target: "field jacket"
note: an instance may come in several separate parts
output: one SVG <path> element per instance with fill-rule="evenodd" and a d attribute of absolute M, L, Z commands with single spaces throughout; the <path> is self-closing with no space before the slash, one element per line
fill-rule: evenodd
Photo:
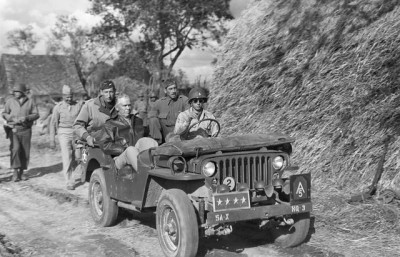
<path fill-rule="evenodd" d="M 22 102 L 18 102 L 20 101 L 14 97 L 7 99 L 5 104 L 3 113 L 2 114 L 3 118 L 12 126 L 16 129 L 30 129 L 32 126 L 34 121 L 38 119 L 39 117 L 38 111 L 37 107 L 32 99 L 25 97 Z M 24 121 L 18 121 L 23 117 Z"/>
<path fill-rule="evenodd" d="M 117 115 L 117 112 L 114 106 L 111 110 L 107 109 L 104 101 L 101 95 L 97 98 L 88 100 L 82 107 L 75 121 L 73 126 L 74 132 L 80 139 L 86 139 L 89 135 L 89 134 L 96 138 L 98 133 L 97 133 L 103 126 L 108 119 L 112 116 Z"/>
<path fill-rule="evenodd" d="M 171 127 L 175 126 L 175 123 L 179 113 L 184 111 L 190 107 L 188 103 L 188 98 L 185 96 L 181 95 L 180 94 L 176 100 L 172 100 L 171 98 L 167 96 L 157 100 L 153 106 L 152 110 L 151 111 L 159 118 L 160 122 L 164 124 L 166 126 Z"/>
<path fill-rule="evenodd" d="M 143 122 L 138 116 L 132 115 L 129 122 L 121 116 L 117 115 L 117 116 L 110 119 L 106 122 L 101 130 L 100 134 L 97 138 L 98 143 L 105 154 L 113 156 L 117 156 L 123 153 L 125 149 L 129 146 L 134 146 L 139 139 L 143 137 L 144 133 Z"/>

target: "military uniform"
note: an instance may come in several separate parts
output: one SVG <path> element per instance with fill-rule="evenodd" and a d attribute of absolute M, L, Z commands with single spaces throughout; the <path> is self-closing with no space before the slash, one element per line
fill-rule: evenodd
<path fill-rule="evenodd" d="M 73 152 L 74 148 L 74 133 L 73 126 L 74 122 L 80 111 L 84 103 L 82 100 L 78 102 L 74 101 L 70 104 L 64 101 L 62 101 L 54 107 L 50 125 L 50 140 L 54 141 L 56 131 L 57 131 L 59 143 L 60 145 L 62 158 L 63 168 L 63 173 L 66 180 L 67 186 L 74 186 L 74 182 L 72 179 L 72 172 L 76 165 L 75 160 Z"/>
<path fill-rule="evenodd" d="M 87 101 L 83 106 L 75 121 L 73 126 L 74 132 L 79 138 L 85 140 L 90 134 L 95 138 L 106 121 L 112 116 L 118 114 L 114 107 L 108 108 L 101 96 Z"/>
<path fill-rule="evenodd" d="M 150 136 L 154 139 L 159 143 L 163 142 L 168 134 L 173 132 L 174 130 L 176 120 L 180 112 L 182 112 L 186 110 L 190 107 L 188 103 L 188 98 L 180 94 L 175 101 L 169 97 L 163 97 L 157 100 L 154 105 L 153 111 L 156 117 L 151 118 L 149 121 Z"/>
<path fill-rule="evenodd" d="M 178 115 L 174 131 L 175 134 L 181 135 L 192 125 L 202 120 L 207 119 L 215 119 L 214 115 L 210 112 L 205 110 L 204 109 L 198 119 L 196 118 L 191 118 L 196 116 L 192 107 Z M 216 136 L 218 132 L 218 127 L 216 122 L 209 121 L 205 121 L 198 124 L 191 128 L 189 132 L 182 139 L 186 140 L 194 138 L 197 136 Z"/>
<path fill-rule="evenodd" d="M 27 169 L 30 157 L 30 152 L 32 129 L 33 122 L 39 118 L 37 107 L 32 99 L 24 96 L 19 100 L 15 97 L 10 98 L 6 101 L 2 115 L 7 122 L 7 126 L 11 128 L 9 135 L 11 140 L 10 151 L 11 151 L 10 158 L 10 167 L 15 170 L 13 178 L 15 182 L 22 178 L 23 170 Z M 22 92 L 26 89 L 24 88 L 18 91 Z"/>

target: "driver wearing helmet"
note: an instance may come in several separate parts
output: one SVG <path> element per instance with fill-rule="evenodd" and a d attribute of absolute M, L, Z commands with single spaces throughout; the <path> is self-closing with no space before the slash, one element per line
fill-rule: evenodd
<path fill-rule="evenodd" d="M 192 88 L 189 93 L 189 100 L 188 100 L 190 107 L 189 109 L 183 112 L 179 113 L 177 120 L 175 125 L 174 134 L 179 135 L 182 140 L 187 140 L 192 139 L 198 137 L 214 137 L 218 135 L 219 129 L 217 122 L 204 119 L 211 119 L 215 120 L 214 115 L 210 112 L 204 109 L 204 105 L 207 101 L 208 98 L 206 92 L 203 88 Z"/>

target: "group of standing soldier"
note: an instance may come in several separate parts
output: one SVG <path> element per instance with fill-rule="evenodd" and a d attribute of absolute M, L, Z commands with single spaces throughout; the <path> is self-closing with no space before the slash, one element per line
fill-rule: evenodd
<path fill-rule="evenodd" d="M 144 94 L 139 94 L 139 99 L 132 108 L 129 96 L 122 94 L 116 98 L 116 87 L 110 79 L 101 83 L 98 97 L 85 102 L 74 100 L 74 95 L 71 87 L 63 85 L 62 92 L 63 100 L 54 107 L 51 118 L 50 127 L 50 147 L 55 148 L 55 136 L 57 132 L 62 156 L 63 172 L 68 190 L 73 190 L 75 185 L 72 172 L 81 166 L 76 162 L 80 157 L 75 150 L 75 140 L 78 139 L 86 142 L 89 146 L 93 146 L 97 143 L 105 153 L 112 156 L 118 169 L 127 164 L 136 169 L 136 157 L 140 151 L 165 142 L 171 134 L 182 135 L 188 128 L 192 124 L 206 118 L 215 119 L 213 115 L 203 109 L 203 105 L 207 100 L 206 92 L 202 89 L 192 89 L 188 97 L 178 94 L 177 83 L 173 80 L 164 81 L 163 88 L 166 96 L 158 100 L 155 93 L 151 92 L 149 96 L 149 102 L 145 101 Z M 11 153 L 10 166 L 13 170 L 13 182 L 26 178 L 23 173 L 28 165 L 33 122 L 40 117 L 37 108 L 32 100 L 25 95 L 26 89 L 25 84 L 19 84 L 14 89 L 14 97 L 7 100 L 3 114 L 9 129 L 8 135 L 11 141 L 10 148 Z M 194 127 L 192 132 L 204 130 L 208 136 L 215 136 L 215 126 L 205 125 Z M 146 133 L 148 137 L 144 137 Z"/>

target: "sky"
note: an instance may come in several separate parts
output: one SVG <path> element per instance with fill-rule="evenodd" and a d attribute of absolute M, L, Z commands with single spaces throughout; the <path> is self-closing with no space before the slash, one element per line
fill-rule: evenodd
<path fill-rule="evenodd" d="M 99 20 L 85 12 L 91 6 L 89 0 L 0 0 L 0 54 L 5 53 L 17 53 L 16 50 L 6 48 L 7 42 L 6 37 L 6 33 L 11 30 L 25 27 L 30 24 L 34 29 L 34 32 L 41 38 L 45 38 L 49 33 L 51 26 L 55 23 L 57 15 L 72 15 L 78 18 L 80 25 L 91 27 Z M 215 56 L 210 49 L 204 51 L 199 49 L 195 49 L 191 50 L 187 49 L 182 54 L 175 66 L 176 69 L 182 69 L 188 76 L 189 80 L 193 82 L 198 79 L 211 79 L 213 69 L 211 62 Z M 232 0 L 230 9 L 234 17 L 238 17 L 243 10 L 251 0 Z M 32 52 L 34 54 L 45 54 L 45 45 L 44 40 L 41 40 Z"/>

